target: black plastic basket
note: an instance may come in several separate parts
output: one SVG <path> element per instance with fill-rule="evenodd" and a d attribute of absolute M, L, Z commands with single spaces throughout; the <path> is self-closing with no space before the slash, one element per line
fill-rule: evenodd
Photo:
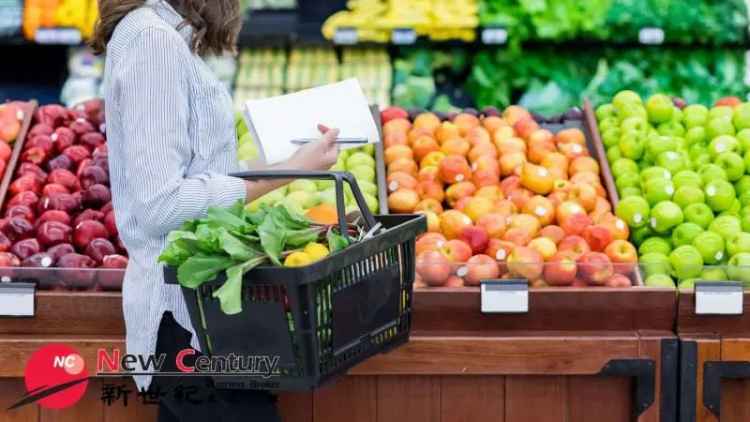
<path fill-rule="evenodd" d="M 212 298 L 212 292 L 225 282 L 224 275 L 195 289 L 181 288 L 203 353 L 211 357 L 246 356 L 260 357 L 251 368 L 263 373 L 269 361 L 261 357 L 278 358 L 278 364 L 271 374 L 216 374 L 211 374 L 218 388 L 294 391 L 314 389 L 375 354 L 385 352 L 408 341 L 411 324 L 412 287 L 415 275 L 415 237 L 426 230 L 425 216 L 372 216 L 353 177 L 350 173 L 325 172 L 271 171 L 267 172 L 248 172 L 234 175 L 246 179 L 270 179 L 288 178 L 333 179 L 335 183 L 340 227 L 345 228 L 344 201 L 344 180 L 348 183 L 368 229 L 380 223 L 384 229 L 373 236 L 311 265 L 299 268 L 259 267 L 247 273 L 243 280 L 241 314 L 227 315 L 222 312 L 218 299 Z M 167 267 L 164 272 L 167 283 L 177 283 L 175 269 Z"/>

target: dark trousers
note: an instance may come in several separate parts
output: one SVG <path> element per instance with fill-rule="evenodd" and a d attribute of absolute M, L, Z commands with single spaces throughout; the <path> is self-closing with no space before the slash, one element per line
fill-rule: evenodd
<path fill-rule="evenodd" d="M 182 377 L 154 376 L 151 389 L 161 395 L 159 409 L 158 422 L 189 422 L 193 421 L 232 422 L 281 422 L 276 406 L 276 396 L 264 391 L 238 390 L 223 390 L 215 388 L 210 378 L 192 376 Z M 191 334 L 177 323 L 171 313 L 167 312 L 163 317 L 159 327 L 156 351 L 157 356 L 162 353 L 167 355 L 162 371 L 167 372 L 177 372 L 175 357 L 180 350 L 190 348 Z M 199 354 L 185 359 L 186 363 L 191 364 Z"/>

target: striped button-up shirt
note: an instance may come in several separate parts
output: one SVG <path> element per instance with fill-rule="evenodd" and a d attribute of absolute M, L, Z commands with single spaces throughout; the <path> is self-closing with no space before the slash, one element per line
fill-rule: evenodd
<path fill-rule="evenodd" d="M 128 14 L 118 25 L 108 45 L 105 72 L 105 96 L 109 162 L 113 201 L 118 229 L 130 256 L 123 287 L 123 304 L 127 335 L 127 352 L 134 354 L 154 353 L 159 323 L 163 313 L 170 310 L 179 324 L 194 333 L 179 286 L 164 284 L 163 267 L 156 260 L 166 245 L 167 234 L 187 220 L 205 216 L 208 206 L 229 206 L 247 195 L 244 181 L 226 175 L 237 169 L 236 138 L 231 98 L 225 87 L 214 76 L 201 58 L 192 53 L 189 44 L 193 32 L 189 26 L 181 26 L 182 18 L 165 0 L 148 0 L 146 5 Z M 150 376 L 136 376 L 138 388 L 146 388 L 151 382 Z M 194 334 L 193 347 L 199 347 Z"/>

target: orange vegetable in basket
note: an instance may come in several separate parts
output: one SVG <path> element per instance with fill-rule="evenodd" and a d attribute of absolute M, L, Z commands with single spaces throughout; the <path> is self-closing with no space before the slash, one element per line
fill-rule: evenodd
<path fill-rule="evenodd" d="M 336 208 L 332 205 L 328 204 L 321 204 L 311 208 L 306 212 L 306 217 L 316 224 L 324 224 L 329 225 L 338 223 L 338 216 Z"/>

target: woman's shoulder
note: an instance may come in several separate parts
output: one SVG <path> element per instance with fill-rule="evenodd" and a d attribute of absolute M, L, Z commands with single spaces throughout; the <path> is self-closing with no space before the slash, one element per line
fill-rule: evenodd
<path fill-rule="evenodd" d="M 132 45 L 134 41 L 145 37 L 150 38 L 157 38 L 161 41 L 171 44 L 173 43 L 176 51 L 187 46 L 177 31 L 149 7 L 145 6 L 133 11 L 126 15 L 117 26 L 110 40 L 107 48 L 108 54 L 112 53 L 116 54 Z"/>

